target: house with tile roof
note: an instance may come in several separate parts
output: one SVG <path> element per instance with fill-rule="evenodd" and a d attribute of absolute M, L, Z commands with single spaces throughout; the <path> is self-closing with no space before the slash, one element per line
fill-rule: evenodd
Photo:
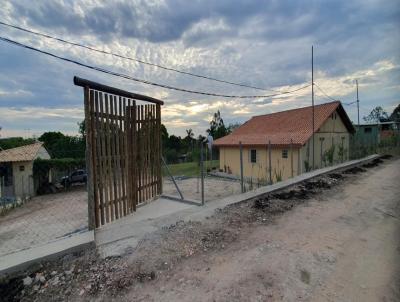
<path fill-rule="evenodd" d="M 50 155 L 44 147 L 42 142 L 36 142 L 36 143 L 10 149 L 0 151 L 0 197 L 11 198 L 23 198 L 31 197 L 36 195 L 36 188 L 33 177 L 33 163 L 36 158 L 46 159 L 50 159 Z"/>
<path fill-rule="evenodd" d="M 240 172 L 240 145 L 242 146 L 243 170 L 244 177 L 255 182 L 274 182 L 292 177 L 310 170 L 312 166 L 314 149 L 314 163 L 315 169 L 349 159 L 349 144 L 350 136 L 356 131 L 340 102 L 336 101 L 314 106 L 314 148 L 312 146 L 313 131 L 312 122 L 313 111 L 312 106 L 268 114 L 255 116 L 236 129 L 230 134 L 215 141 L 213 145 L 219 148 L 220 160 L 220 170 L 239 176 Z"/>

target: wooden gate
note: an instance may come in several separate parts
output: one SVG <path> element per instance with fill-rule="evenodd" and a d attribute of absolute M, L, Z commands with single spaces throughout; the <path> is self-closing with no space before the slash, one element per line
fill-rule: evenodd
<path fill-rule="evenodd" d="M 89 228 L 93 229 L 136 211 L 137 205 L 153 199 L 162 193 L 161 152 L 161 109 L 162 101 L 142 95 L 132 93 L 86 80 L 74 77 L 74 84 L 84 88 L 86 139 L 86 156 L 88 175 L 88 190 Z M 144 104 L 137 104 L 138 100 Z"/>

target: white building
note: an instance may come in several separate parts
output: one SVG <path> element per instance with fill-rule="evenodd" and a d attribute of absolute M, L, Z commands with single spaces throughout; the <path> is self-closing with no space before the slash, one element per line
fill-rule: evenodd
<path fill-rule="evenodd" d="M 33 177 L 33 163 L 36 158 L 46 159 L 50 159 L 50 155 L 44 147 L 42 142 L 37 142 L 37 143 L 0 151 L 0 197 L 28 198 L 36 195 L 36 188 Z"/>

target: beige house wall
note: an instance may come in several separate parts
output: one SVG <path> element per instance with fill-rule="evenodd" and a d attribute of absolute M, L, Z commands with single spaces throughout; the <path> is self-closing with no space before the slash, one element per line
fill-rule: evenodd
<path fill-rule="evenodd" d="M 243 173 L 245 178 L 254 180 L 252 182 L 265 182 L 269 181 L 269 170 L 268 151 L 266 147 L 243 147 Z M 271 148 L 271 167 L 272 181 L 276 182 L 281 176 L 282 180 L 290 178 L 292 174 L 292 165 L 293 167 L 293 175 L 296 176 L 299 172 L 299 159 L 300 153 L 298 148 L 293 148 L 292 153 L 290 148 L 286 149 L 288 154 L 288 158 L 282 158 L 282 152 L 284 149 Z M 236 147 L 220 147 L 220 168 L 222 170 L 238 176 L 240 175 L 240 150 Z M 250 153 L 252 149 L 257 150 L 257 163 L 251 163 L 250 158 Z"/>
<path fill-rule="evenodd" d="M 338 114 L 334 112 L 315 134 L 315 169 L 329 165 L 328 161 L 324 160 L 326 152 L 335 144 L 333 160 L 333 163 L 341 162 L 342 158 L 339 150 L 343 145 L 343 161 L 348 160 L 349 156 L 349 141 L 350 135 Z M 290 147 L 284 148 L 272 148 L 271 153 L 272 179 L 275 183 L 281 174 L 282 181 L 291 177 L 293 167 L 293 176 L 306 172 L 306 161 L 311 167 L 312 163 L 312 141 L 311 139 L 301 148 L 293 148 L 292 153 Z M 244 177 L 248 179 L 252 178 L 254 182 L 261 181 L 269 181 L 268 151 L 266 146 L 261 147 L 243 147 L 243 171 Z M 220 147 L 220 169 L 237 176 L 240 176 L 240 152 L 239 147 Z M 257 149 L 257 163 L 251 163 L 250 158 L 250 149 Z M 288 158 L 283 158 L 282 153 L 284 149 L 288 150 Z M 321 139 L 323 139 L 322 144 L 322 159 L 321 156 Z"/>
<path fill-rule="evenodd" d="M 315 169 L 322 168 L 330 165 L 331 164 L 328 160 L 326 154 L 332 147 L 334 144 L 333 160 L 332 164 L 336 164 L 340 162 L 348 160 L 349 156 L 349 146 L 350 134 L 338 114 L 334 112 L 314 135 L 314 146 L 315 154 L 314 161 Z M 312 140 L 311 137 L 301 149 L 301 173 L 307 172 L 306 171 L 307 162 L 310 168 L 312 165 Z M 343 148 L 343 152 L 339 151 Z"/>
<path fill-rule="evenodd" d="M 12 162 L 14 192 L 14 196 L 18 198 L 26 198 L 36 196 L 35 187 L 33 176 L 33 161 L 22 161 L 20 162 Z M 47 159 L 51 158 L 46 149 L 42 146 L 39 150 L 37 154 L 36 158 Z M 51 170 L 50 172 L 49 181 L 51 181 Z"/>
<path fill-rule="evenodd" d="M 14 192 L 15 196 L 20 198 L 31 197 L 35 195 L 34 189 L 33 174 L 33 161 L 25 161 L 23 162 L 16 162 L 12 163 L 13 173 Z"/>

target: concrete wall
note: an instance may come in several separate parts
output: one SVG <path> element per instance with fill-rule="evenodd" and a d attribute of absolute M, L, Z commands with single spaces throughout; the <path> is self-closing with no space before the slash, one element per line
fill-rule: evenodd
<path fill-rule="evenodd" d="M 243 171 L 244 177 L 249 179 L 252 178 L 253 182 L 259 182 L 257 181 L 265 182 L 269 181 L 269 176 L 268 151 L 266 147 L 243 147 Z M 272 179 L 275 183 L 280 174 L 283 180 L 290 178 L 292 173 L 291 164 L 292 163 L 291 156 L 291 151 L 288 147 L 287 150 L 288 158 L 282 158 L 282 151 L 285 149 L 271 148 L 271 155 Z M 240 176 L 240 152 L 239 148 L 233 147 L 220 147 L 220 169 L 227 172 L 229 171 L 234 175 Z M 292 152 L 293 154 L 293 175 L 296 176 L 299 172 L 299 155 L 300 157 L 299 149 L 293 148 Z M 255 149 L 257 154 L 257 163 L 251 163 L 250 158 L 250 153 L 252 149 Z"/>
<path fill-rule="evenodd" d="M 315 145 L 315 168 L 321 168 L 330 165 L 327 154 L 334 144 L 333 163 L 343 162 L 341 154 L 343 154 L 343 161 L 349 160 L 349 143 L 350 135 L 337 112 L 334 112 L 314 135 Z M 243 154 L 244 178 L 252 178 L 254 182 L 258 180 L 265 181 L 269 180 L 268 150 L 266 146 L 251 148 L 243 146 Z M 280 173 L 284 181 L 292 176 L 292 165 L 290 147 L 285 148 L 273 148 L 271 153 L 272 178 L 275 183 Z M 234 175 L 240 176 L 240 154 L 239 147 L 220 147 L 220 169 L 227 172 L 229 171 Z M 301 148 L 293 148 L 293 176 L 306 172 L 306 161 L 311 168 L 312 162 L 312 141 L 311 139 Z M 250 149 L 257 149 L 257 163 L 250 163 Z M 288 150 L 288 158 L 283 158 L 282 153 L 284 149 Z M 343 152 L 338 151 L 343 147 Z"/>
<path fill-rule="evenodd" d="M 34 185 L 33 178 L 33 161 L 29 161 L 25 162 L 12 162 L 13 173 L 13 177 L 14 191 L 15 197 L 20 198 L 31 197 L 35 195 Z"/>

